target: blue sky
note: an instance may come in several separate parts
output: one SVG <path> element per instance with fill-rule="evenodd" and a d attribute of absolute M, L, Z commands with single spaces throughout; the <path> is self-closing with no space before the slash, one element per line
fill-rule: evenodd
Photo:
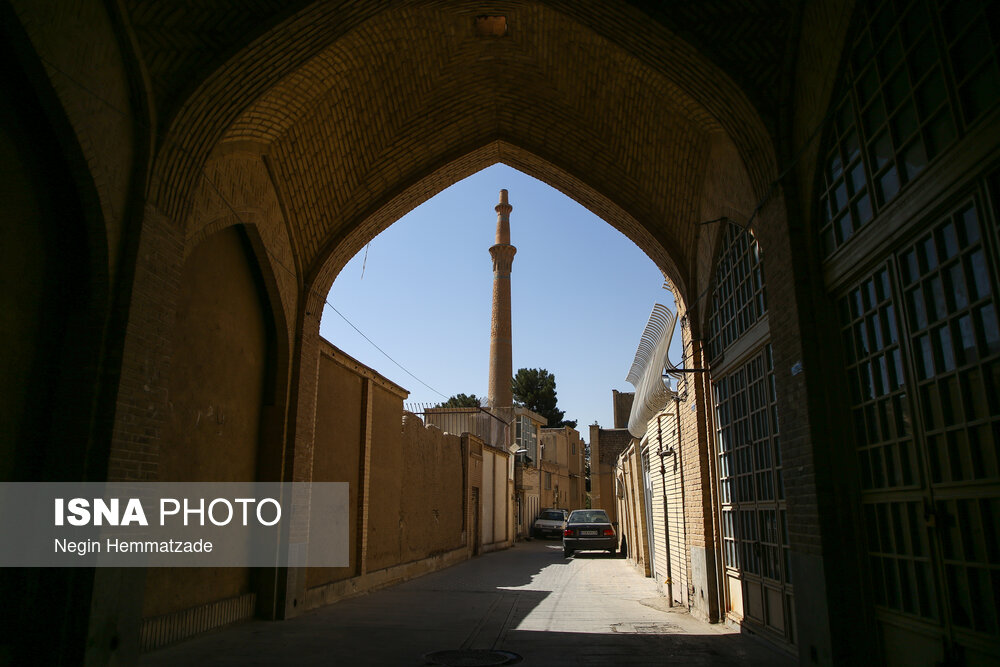
<path fill-rule="evenodd" d="M 485 397 L 487 390 L 493 265 L 488 249 L 494 242 L 499 189 L 509 190 L 511 242 L 517 249 L 512 271 L 513 368 L 542 367 L 556 375 L 558 406 L 578 422 L 578 430 L 589 441 L 589 423 L 612 427 L 611 390 L 633 391 L 625 379 L 654 302 L 675 308 L 658 267 L 629 239 L 582 206 L 542 182 L 499 163 L 464 179 L 404 216 L 376 238 L 345 267 L 330 290 L 329 302 L 379 347 L 420 380 L 447 397 L 461 392 Z M 445 399 L 399 368 L 327 306 L 321 324 L 322 337 L 411 392 L 408 402 L 435 403 Z M 679 332 L 675 332 L 670 359 L 680 359 Z"/>

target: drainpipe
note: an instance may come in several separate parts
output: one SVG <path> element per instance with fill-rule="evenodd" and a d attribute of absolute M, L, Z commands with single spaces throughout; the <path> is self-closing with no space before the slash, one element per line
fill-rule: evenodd
<path fill-rule="evenodd" d="M 685 550 L 688 549 L 686 523 L 686 490 L 683 471 L 681 427 L 680 416 L 680 398 L 675 394 L 676 441 L 677 453 L 676 461 L 679 469 L 681 487 L 682 521 L 682 533 Z M 688 583 L 688 609 L 691 605 L 690 594 L 690 580 Z"/>
<path fill-rule="evenodd" d="M 669 522 L 668 504 L 666 491 L 664 458 L 666 454 L 663 449 L 661 420 L 662 416 L 662 412 L 657 414 L 657 424 L 658 454 L 660 461 L 661 487 L 662 499 L 664 511 L 664 523 L 666 566 L 667 571 L 664 583 L 666 584 L 667 592 L 668 605 L 673 607 L 673 600 L 672 591 L 673 587 L 672 576 L 671 536 Z"/>

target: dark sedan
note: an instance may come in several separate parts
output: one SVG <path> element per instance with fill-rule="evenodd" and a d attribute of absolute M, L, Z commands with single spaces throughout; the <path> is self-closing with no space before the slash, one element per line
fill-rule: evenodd
<path fill-rule="evenodd" d="M 564 556 L 569 558 L 575 551 L 592 550 L 605 550 L 614 555 L 618 546 L 618 538 L 614 526 L 604 510 L 596 509 L 573 511 L 568 518 L 563 535 L 563 542 Z"/>

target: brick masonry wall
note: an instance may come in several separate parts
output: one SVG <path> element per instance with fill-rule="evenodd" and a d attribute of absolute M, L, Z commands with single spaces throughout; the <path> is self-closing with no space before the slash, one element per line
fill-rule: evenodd
<path fill-rule="evenodd" d="M 133 116 L 133 85 L 128 70 L 127 53 L 120 48 L 115 28 L 104 5 L 98 2 L 79 2 L 72 5 L 17 0 L 11 4 L 36 50 L 55 92 L 63 106 L 86 164 L 77 166 L 77 178 L 91 180 L 97 194 L 107 237 L 107 270 L 112 281 L 117 275 L 124 229 L 129 213 L 134 178 L 141 173 L 134 162 L 142 151 L 134 143 L 138 126 L 146 125 L 146 119 Z"/>
<path fill-rule="evenodd" d="M 169 408 L 169 374 L 172 346 L 169 335 L 173 325 L 183 260 L 183 242 L 180 227 L 151 207 L 147 207 L 145 231 L 141 239 L 124 346 L 115 420 L 108 470 L 108 481 L 158 481 L 158 457 L 159 441 Z"/>
<path fill-rule="evenodd" d="M 627 428 L 630 414 L 635 395 L 634 392 L 621 392 L 614 390 L 612 391 L 613 401 L 613 428 Z"/>
<path fill-rule="evenodd" d="M 299 272 L 292 248 L 288 223 L 282 211 L 280 202 L 258 144 L 242 142 L 221 144 L 206 164 L 196 188 L 190 213 L 185 223 L 186 255 L 202 239 L 216 231 L 232 224 L 250 225 L 256 230 L 261 242 L 263 256 L 259 258 L 261 265 L 269 267 L 268 273 L 274 283 L 284 322 L 292 322 L 297 308 Z"/>

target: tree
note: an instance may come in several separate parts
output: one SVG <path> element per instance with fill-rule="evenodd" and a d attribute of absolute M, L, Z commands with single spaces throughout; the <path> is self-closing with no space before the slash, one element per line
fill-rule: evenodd
<path fill-rule="evenodd" d="M 564 411 L 557 409 L 556 386 L 555 376 L 544 369 L 536 369 L 520 368 L 512 380 L 512 389 L 515 402 L 542 416 L 547 419 L 547 427 L 556 428 L 567 426 L 575 429 L 577 422 L 574 420 L 564 420 Z"/>
<path fill-rule="evenodd" d="M 475 394 L 469 395 L 461 393 L 451 397 L 444 402 L 437 405 L 436 408 L 459 408 L 480 407 L 480 399 L 475 396 Z"/>

